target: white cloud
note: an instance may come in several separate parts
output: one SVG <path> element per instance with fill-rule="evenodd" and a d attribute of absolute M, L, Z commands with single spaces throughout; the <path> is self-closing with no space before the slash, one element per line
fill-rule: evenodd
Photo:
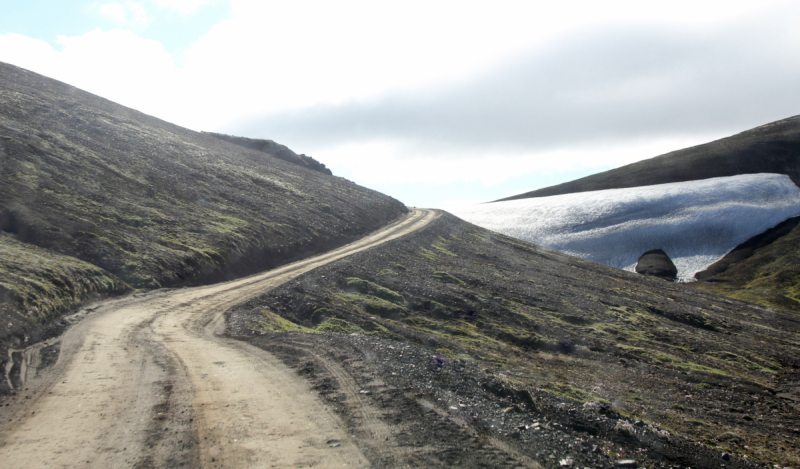
<path fill-rule="evenodd" d="M 129 18 L 129 25 L 137 29 L 145 28 L 149 24 L 150 20 L 148 13 L 143 3 L 138 2 L 126 1 L 125 6 L 128 11 Z"/>
<path fill-rule="evenodd" d="M 148 26 L 150 19 L 146 9 L 143 3 L 131 1 L 126 1 L 122 3 L 112 3 L 100 5 L 98 9 L 99 14 L 114 21 L 120 25 L 128 27 L 135 30 L 142 30 Z"/>
<path fill-rule="evenodd" d="M 98 29 L 79 36 L 70 37 L 60 36 L 56 41 L 62 50 L 57 50 L 45 42 L 14 34 L 0 35 L 0 61 L 8 62 L 75 86 L 119 103 L 168 120 L 179 120 L 184 112 L 175 112 L 176 106 L 180 106 L 189 99 L 182 89 L 183 72 L 175 65 L 172 57 L 159 42 L 139 37 L 135 33 L 124 30 L 115 30 L 104 32 Z"/>
<path fill-rule="evenodd" d="M 698 2 L 678 1 L 663 5 L 651 2 L 603 1 L 533 2 L 529 0 L 485 1 L 448 0 L 409 0 L 402 2 L 299 0 L 288 2 L 266 2 L 259 0 L 232 0 L 234 17 L 222 24 L 197 46 L 197 55 L 206 56 L 209 41 L 217 51 L 223 46 L 227 57 L 224 63 L 248 63 L 249 70 L 281 86 L 281 97 L 266 104 L 269 110 L 374 97 L 392 90 L 414 88 L 433 83 L 460 79 L 516 54 L 542 45 L 549 39 L 599 24 L 628 22 L 689 25 L 694 21 L 702 21 L 705 27 L 747 14 L 757 8 L 750 2 Z"/>
<path fill-rule="evenodd" d="M 173 10 L 184 16 L 188 16 L 193 14 L 201 7 L 211 3 L 212 0 L 155 0 L 155 2 L 159 7 L 166 8 Z"/>
<path fill-rule="evenodd" d="M 356 142 L 331 148 L 320 147 L 304 149 L 331 168 L 334 173 L 363 184 L 378 184 L 384 186 L 419 183 L 430 185 L 445 185 L 460 182 L 475 182 L 487 187 L 498 186 L 513 178 L 540 171 L 560 172 L 600 166 L 620 166 L 681 148 L 706 142 L 713 137 L 706 135 L 700 135 L 689 138 L 669 138 L 650 140 L 618 142 L 604 145 L 566 145 L 558 149 L 543 151 L 478 147 L 469 152 L 462 149 L 423 149 L 402 141 L 384 141 Z"/>
<path fill-rule="evenodd" d="M 153 52 L 152 64 L 142 59 L 141 66 L 162 77 L 162 94 L 173 105 L 160 107 L 170 111 L 158 116 L 195 129 L 218 129 L 223 124 L 246 115 L 270 113 L 313 106 L 373 99 L 389 93 L 447 82 L 455 84 L 513 55 L 541 48 L 554 37 L 595 24 L 612 22 L 653 22 L 688 25 L 701 21 L 706 26 L 745 16 L 771 2 L 699 2 L 682 1 L 644 7 L 643 2 L 611 1 L 534 2 L 518 0 L 495 2 L 470 2 L 450 0 L 435 2 L 416 0 L 394 3 L 354 0 L 335 2 L 316 0 L 298 0 L 290 2 L 266 2 L 259 0 L 230 0 L 233 16 L 212 28 L 207 34 L 182 53 L 181 68 L 162 69 L 163 51 L 144 45 L 136 50 Z M 188 13 L 213 0 L 149 0 L 145 3 L 128 1 L 107 4 L 107 16 L 120 19 L 123 8 L 128 27 L 136 30 L 148 20 L 146 5 L 157 5 Z M 61 69 L 55 76 L 78 76 L 84 64 L 61 60 Z M 121 76 L 93 92 L 125 87 L 129 79 Z M 202 106 L 186 106 L 187 94 L 202 98 Z M 104 41 L 102 34 L 78 36 L 84 46 L 88 40 Z M 150 95 L 140 95 L 141 109 L 152 109 Z M 651 82 L 641 93 L 652 92 L 655 87 Z M 117 90 L 110 97 L 129 93 L 125 90 Z M 168 90 L 169 83 L 178 83 L 178 89 Z M 776 9 L 787 2 L 772 2 Z M 17 55 L 6 50 L 4 56 Z M 95 83 L 87 78 L 81 83 Z"/>
<path fill-rule="evenodd" d="M 379 102 L 386 97 L 414 97 L 413 105 L 430 103 L 445 89 L 466 89 L 473 78 L 517 56 L 553 53 L 553 42 L 580 41 L 582 31 L 599 26 L 644 25 L 657 33 L 667 25 L 674 31 L 709 31 L 774 10 L 789 19 L 799 11 L 793 2 L 678 1 L 674 2 L 606 1 L 535 2 L 516 0 L 490 2 L 409 0 L 405 2 L 295 0 L 290 2 L 231 0 L 232 16 L 216 25 L 178 57 L 169 54 L 159 43 L 126 30 L 92 31 L 80 36 L 60 37 L 56 49 L 41 41 L 10 34 L 0 36 L 0 59 L 50 76 L 168 121 L 198 130 L 219 130 L 242 116 L 285 113 L 334 105 Z M 488 186 L 537 170 L 627 163 L 685 146 L 672 136 L 649 142 L 630 141 L 630 135 L 611 135 L 617 140 L 598 148 L 564 140 L 545 149 L 503 145 L 503 128 L 492 134 L 497 142 L 477 142 L 472 150 L 445 145 L 437 148 L 409 140 L 416 132 L 359 136 L 356 131 L 344 141 L 312 142 L 310 138 L 282 139 L 272 127 L 264 127 L 250 136 L 277 139 L 298 151 L 312 154 L 341 174 L 363 183 L 419 182 L 433 185 L 472 180 Z M 599 91 L 590 87 L 570 89 L 566 100 L 577 117 L 593 101 L 593 109 L 636 109 L 688 80 L 696 83 L 694 71 L 706 65 L 693 64 L 685 70 L 662 68 Z M 101 5 L 101 13 L 135 31 L 165 8 L 188 16 L 213 0 L 145 0 L 120 2 Z M 434 106 L 424 107 L 428 112 L 428 140 L 442 141 L 437 124 L 450 118 Z M 453 96 L 453 109 L 468 101 L 486 102 L 486 110 L 496 103 L 477 93 Z M 462 122 L 483 126 L 479 118 L 492 120 L 496 114 L 474 113 Z M 735 60 L 723 54 L 741 51 L 722 41 L 718 61 Z M 543 123 L 569 131 L 574 120 L 549 120 Z M 758 52 L 791 56 L 795 50 L 783 47 Z M 710 136 L 701 130 L 693 132 L 690 143 L 700 143 Z M 637 128 L 643 119 L 633 119 L 613 128 Z M 743 74 L 735 74 L 735 84 L 749 85 Z M 657 125 L 658 108 L 646 125 Z M 724 85 L 712 89 L 724 100 Z M 734 80 L 720 74 L 719 83 L 730 83 Z M 382 119 L 380 125 L 397 125 L 390 119 Z M 583 77 L 584 83 L 594 82 L 594 77 Z M 547 86 L 561 86 L 560 78 Z M 598 113 L 587 117 L 598 121 Z"/>
<path fill-rule="evenodd" d="M 272 138 L 317 156 L 337 147 L 347 148 L 342 154 L 371 153 L 384 165 L 388 157 L 407 161 L 409 167 L 424 160 L 450 160 L 449 170 L 438 177 L 466 181 L 470 171 L 488 185 L 503 173 L 518 173 L 521 164 L 511 164 L 515 160 L 549 171 L 553 164 L 583 167 L 582 160 L 601 162 L 594 165 L 616 164 L 626 153 L 625 162 L 631 162 L 664 152 L 681 148 L 676 138 L 688 135 L 696 144 L 798 113 L 800 97 L 795 91 L 800 80 L 800 63 L 784 59 L 800 55 L 800 38 L 793 29 L 800 12 L 793 15 L 769 15 L 712 28 L 601 27 L 555 38 L 547 44 L 474 76 L 412 90 L 402 90 L 374 99 L 355 100 L 333 105 L 317 104 L 308 108 L 247 117 L 226 125 L 224 132 Z M 465 171 L 478 158 L 498 159 L 502 156 L 509 164 Z M 605 147 L 639 148 L 633 153 L 621 150 L 607 151 Z M 668 146 L 656 144 L 665 140 L 672 142 Z M 644 149 L 639 141 L 652 142 Z M 411 181 L 421 176 L 409 174 Z"/>
<path fill-rule="evenodd" d="M 122 4 L 118 3 L 112 3 L 110 4 L 105 4 L 100 6 L 99 11 L 100 15 L 110 19 L 120 24 L 127 24 L 127 17 L 125 8 Z"/>
<path fill-rule="evenodd" d="M 32 71 L 51 77 L 56 78 L 63 73 L 62 61 L 60 55 L 46 42 L 42 40 L 34 39 L 22 35 L 12 34 L 0 35 L 0 61 L 7 62 Z"/>

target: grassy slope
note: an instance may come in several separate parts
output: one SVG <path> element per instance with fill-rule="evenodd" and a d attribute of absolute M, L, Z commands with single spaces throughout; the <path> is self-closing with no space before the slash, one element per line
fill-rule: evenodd
<path fill-rule="evenodd" d="M 795 217 L 742 244 L 705 271 L 697 274 L 698 282 L 691 284 L 693 287 L 722 294 L 747 301 L 800 311 L 800 232 L 799 217 Z"/>
<path fill-rule="evenodd" d="M 0 317 L 3 321 L 4 328 L 0 329 L 0 340 L 10 335 L 25 336 L 30 321 L 44 323 L 92 298 L 123 293 L 130 290 L 129 286 L 111 274 L 98 267 L 71 257 L 54 253 L 32 245 L 18 241 L 10 234 L 0 232 Z"/>
<path fill-rule="evenodd" d="M 769 310 L 661 280 L 598 265 L 490 232 L 446 215 L 424 230 L 316 270 L 240 307 L 233 314 L 248 318 L 254 329 L 311 330 L 371 334 L 434 346 L 446 357 L 473 360 L 515 385 L 544 389 L 583 401 L 602 402 L 627 415 L 660 425 L 665 429 L 703 443 L 767 461 L 799 465 L 795 410 L 790 401 L 773 396 L 773 390 L 782 390 L 800 365 L 800 322 L 794 314 L 781 310 Z"/>
<path fill-rule="evenodd" d="M 400 202 L 337 177 L 333 177 L 206 135 L 181 128 L 23 69 L 0 63 L 0 230 L 5 233 L 2 248 L 48 261 L 48 269 L 30 269 L 23 280 L 18 267 L 2 264 L 17 276 L 3 276 L 5 311 L 12 309 L 32 322 L 52 317 L 53 310 L 66 311 L 78 298 L 64 285 L 32 299 L 41 290 L 28 288 L 30 284 L 43 285 L 50 282 L 48 271 L 73 272 L 98 291 L 205 283 L 247 274 L 348 242 L 384 225 L 407 211 Z M 51 303 L 48 314 L 29 313 L 28 304 Z M 115 288 L 104 287 L 112 278 Z"/>
<path fill-rule="evenodd" d="M 796 184 L 800 185 L 800 115 L 758 127 L 720 140 L 674 152 L 566 183 L 503 199 L 510 200 L 606 189 L 632 187 L 752 173 L 779 173 L 789 175 Z M 697 288 L 767 305 L 800 310 L 800 303 L 797 296 L 800 291 L 800 268 L 798 262 L 800 247 L 800 229 L 794 226 L 792 230 L 781 230 L 781 236 L 773 236 L 765 243 L 760 235 L 744 244 L 753 245 L 757 239 L 763 240 L 759 245 L 737 250 L 697 277 L 701 281 L 691 285 Z"/>

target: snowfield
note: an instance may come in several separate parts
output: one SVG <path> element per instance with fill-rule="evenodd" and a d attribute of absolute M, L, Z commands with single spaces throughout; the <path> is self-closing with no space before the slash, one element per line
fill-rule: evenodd
<path fill-rule="evenodd" d="M 754 174 L 632 188 L 606 190 L 484 204 L 460 208 L 452 211 L 456 216 L 487 229 L 596 262 L 623 269 L 633 271 L 640 255 L 651 249 L 662 249 L 671 257 L 677 268 L 679 280 L 688 281 L 743 242 L 789 218 L 800 214 L 800 189 L 784 174 Z"/>

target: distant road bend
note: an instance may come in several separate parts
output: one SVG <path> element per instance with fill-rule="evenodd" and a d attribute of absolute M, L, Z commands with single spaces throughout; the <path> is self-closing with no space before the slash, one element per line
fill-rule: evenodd
<path fill-rule="evenodd" d="M 214 334 L 224 328 L 224 312 L 229 308 L 325 264 L 413 232 L 438 217 L 435 211 L 413 209 L 407 217 L 358 241 L 327 253 L 246 278 L 204 287 L 157 291 L 105 302 L 62 336 L 59 360 L 43 377 L 30 381 L 30 399 L 9 418 L 0 423 L 0 461 L 3 468 L 59 467 L 212 467 L 223 464 L 227 467 L 363 467 L 369 464 L 335 414 L 327 409 L 303 380 L 267 352 L 244 343 Z"/>

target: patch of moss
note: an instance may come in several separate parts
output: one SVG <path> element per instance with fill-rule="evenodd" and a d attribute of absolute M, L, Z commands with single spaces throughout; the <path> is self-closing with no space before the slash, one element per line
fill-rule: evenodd
<path fill-rule="evenodd" d="M 436 271 L 433 273 L 433 277 L 444 282 L 453 284 L 458 285 L 466 285 L 466 283 L 451 274 L 447 272 L 441 271 Z"/>
<path fill-rule="evenodd" d="M 446 324 L 443 328 L 445 332 L 451 335 L 458 336 L 475 337 L 479 337 L 483 335 L 478 332 L 478 329 L 476 325 L 465 321 L 457 321 L 455 322 Z"/>
<path fill-rule="evenodd" d="M 773 373 L 782 367 L 773 361 L 768 362 L 770 366 L 766 366 L 753 360 L 749 360 L 742 356 L 731 352 L 721 351 L 717 351 L 713 352 L 706 352 L 705 355 L 730 364 L 743 366 L 755 370 L 761 371 L 767 373 Z"/>
<path fill-rule="evenodd" d="M 543 387 L 543 389 L 562 395 L 569 398 L 584 402 L 590 398 L 588 393 L 565 382 L 548 382 Z"/>
<path fill-rule="evenodd" d="M 484 231 L 480 232 L 472 232 L 468 233 L 468 235 L 479 240 L 483 242 L 490 242 L 491 238 L 488 232 Z"/>
<path fill-rule="evenodd" d="M 332 310 L 328 308 L 320 308 L 315 310 L 312 314 L 310 319 L 313 324 L 318 324 L 322 322 L 326 319 L 334 316 L 334 314 Z"/>
<path fill-rule="evenodd" d="M 422 253 L 422 256 L 430 260 L 435 261 L 439 261 L 439 257 L 432 251 L 423 247 L 420 248 L 420 249 Z"/>
<path fill-rule="evenodd" d="M 344 293 L 336 295 L 341 299 L 349 303 L 357 306 L 367 313 L 377 315 L 385 318 L 396 319 L 400 319 L 408 315 L 408 311 L 403 307 L 397 304 L 374 296 L 358 293 Z"/>
<path fill-rule="evenodd" d="M 446 348 L 438 348 L 437 347 L 436 352 L 452 360 L 456 358 L 456 355 L 450 349 Z"/>
<path fill-rule="evenodd" d="M 453 313 L 457 313 L 461 310 L 454 308 L 452 308 L 438 302 L 429 299 L 427 306 L 434 315 L 438 317 L 443 316 L 449 316 Z"/>
<path fill-rule="evenodd" d="M 652 363 L 660 365 L 668 365 L 677 368 L 687 370 L 716 374 L 726 376 L 731 376 L 727 372 L 714 368 L 699 364 L 695 362 L 684 360 L 676 356 L 654 349 L 649 349 L 621 344 L 617 344 L 617 347 L 640 358 Z"/>
<path fill-rule="evenodd" d="M 272 331 L 293 331 L 312 332 L 313 330 L 297 324 L 274 313 L 267 308 L 259 307 L 258 311 L 263 315 L 263 319 L 259 320 L 252 326 L 254 330 L 261 332 Z"/>
<path fill-rule="evenodd" d="M 316 332 L 329 333 L 354 334 L 366 334 L 366 331 L 360 327 L 343 319 L 335 318 L 331 318 L 326 320 L 316 327 Z"/>
<path fill-rule="evenodd" d="M 382 286 L 369 281 L 358 278 L 351 277 L 346 279 L 346 282 L 348 291 L 354 291 L 382 299 L 399 305 L 405 305 L 405 300 L 401 294 Z"/>
<path fill-rule="evenodd" d="M 441 253 L 454 257 L 458 257 L 458 255 L 454 253 L 447 249 L 447 241 L 443 238 L 440 237 L 439 241 L 432 244 L 432 247 Z"/>
<path fill-rule="evenodd" d="M 118 294 L 131 289 L 127 284 L 101 268 L 74 258 L 49 251 L 17 240 L 11 235 L 0 232 L 0 302 L 19 312 L 33 322 L 45 322 L 78 306 L 94 295 Z"/>
<path fill-rule="evenodd" d="M 396 340 L 401 339 L 401 337 L 395 334 L 390 331 L 385 327 L 379 323 L 374 321 L 368 321 L 359 325 L 366 333 L 368 335 L 386 338 Z"/>

